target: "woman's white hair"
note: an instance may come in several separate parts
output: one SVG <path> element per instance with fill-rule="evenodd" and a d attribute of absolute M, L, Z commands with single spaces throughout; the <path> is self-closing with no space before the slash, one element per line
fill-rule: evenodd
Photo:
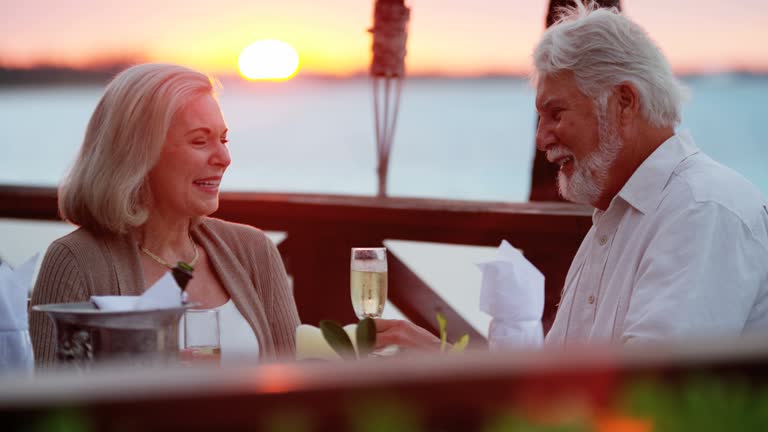
<path fill-rule="evenodd" d="M 75 224 L 94 231 L 121 234 L 143 224 L 147 218 L 151 194 L 147 180 L 147 174 L 159 159 L 174 114 L 196 96 L 215 93 L 212 79 L 201 73 L 182 66 L 167 64 L 151 63 L 134 66 L 118 74 L 108 85 L 89 121 L 79 153 L 70 171 L 58 188 L 59 210 L 63 218 Z"/>
<path fill-rule="evenodd" d="M 586 95 L 594 99 L 598 109 L 605 109 L 611 89 L 620 83 L 627 82 L 633 85 L 639 93 L 642 113 L 652 125 L 660 127 L 674 127 L 681 122 L 681 106 L 687 94 L 686 89 L 675 77 L 667 60 L 657 46 L 640 26 L 623 15 L 615 8 L 601 8 L 593 1 L 574 0 L 576 5 L 559 9 L 558 19 L 543 35 L 533 54 L 534 68 L 532 79 L 535 85 L 542 77 L 565 71 L 572 72 L 578 87 Z"/>

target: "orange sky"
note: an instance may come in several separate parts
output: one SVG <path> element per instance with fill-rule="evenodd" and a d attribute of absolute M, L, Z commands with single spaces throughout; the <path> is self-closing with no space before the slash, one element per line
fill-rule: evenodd
<path fill-rule="evenodd" d="M 8 66 L 28 66 L 42 63 L 79 66 L 101 59 L 128 58 L 182 63 L 212 73 L 236 73 L 237 57 L 241 49 L 258 39 L 279 39 L 292 44 L 301 56 L 301 71 L 344 75 L 364 71 L 368 66 L 371 36 L 365 30 L 371 25 L 373 0 L 221 0 L 216 2 L 193 0 L 30 0 L 24 1 L 0 0 L 0 64 Z M 542 30 L 547 0 L 410 0 L 412 8 L 407 63 L 409 73 L 439 73 L 453 75 L 527 72 L 531 50 Z M 625 11 L 644 26 L 659 43 L 678 71 L 739 69 L 768 70 L 768 50 L 763 46 L 768 37 L 768 15 L 762 0 L 622 0 Z"/>

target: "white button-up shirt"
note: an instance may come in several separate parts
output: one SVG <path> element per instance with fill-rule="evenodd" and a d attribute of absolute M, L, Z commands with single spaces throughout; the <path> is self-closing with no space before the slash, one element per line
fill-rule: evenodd
<path fill-rule="evenodd" d="M 591 343 L 627 343 L 694 336 L 737 335 L 757 330 L 768 332 L 768 205 L 764 196 L 746 179 L 703 154 L 687 134 L 679 134 L 670 138 L 643 162 L 612 201 L 606 211 L 596 210 L 593 216 L 593 225 L 583 241 L 570 267 L 555 321 L 546 338 L 546 343 L 552 345 Z"/>

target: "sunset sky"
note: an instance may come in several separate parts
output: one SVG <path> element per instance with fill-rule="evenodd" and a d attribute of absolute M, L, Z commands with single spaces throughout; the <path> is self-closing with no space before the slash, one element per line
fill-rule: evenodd
<path fill-rule="evenodd" d="M 295 47 L 301 58 L 300 72 L 345 75 L 365 71 L 369 62 L 371 37 L 366 31 L 372 23 L 373 0 L 220 0 L 215 2 L 192 0 L 0 0 L 0 65 L 16 67 L 50 64 L 80 67 L 99 62 L 124 59 L 181 63 L 212 73 L 236 73 L 238 55 L 243 48 L 258 39 L 279 39 Z M 412 74 L 472 75 L 528 72 L 531 49 L 542 32 L 547 0 L 411 0 L 412 13 L 408 45 L 407 69 Z M 768 15 L 764 0 L 622 0 L 625 12 L 643 25 L 667 54 L 678 72 L 738 69 L 768 71 Z"/>

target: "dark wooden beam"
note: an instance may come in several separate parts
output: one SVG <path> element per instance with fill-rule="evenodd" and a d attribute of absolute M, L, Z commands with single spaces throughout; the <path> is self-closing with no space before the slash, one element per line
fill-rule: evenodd
<path fill-rule="evenodd" d="M 0 185 L 0 217 L 7 218 L 29 219 L 36 220 L 60 220 L 57 203 L 57 189 L 49 187 L 36 187 L 9 185 Z"/>

